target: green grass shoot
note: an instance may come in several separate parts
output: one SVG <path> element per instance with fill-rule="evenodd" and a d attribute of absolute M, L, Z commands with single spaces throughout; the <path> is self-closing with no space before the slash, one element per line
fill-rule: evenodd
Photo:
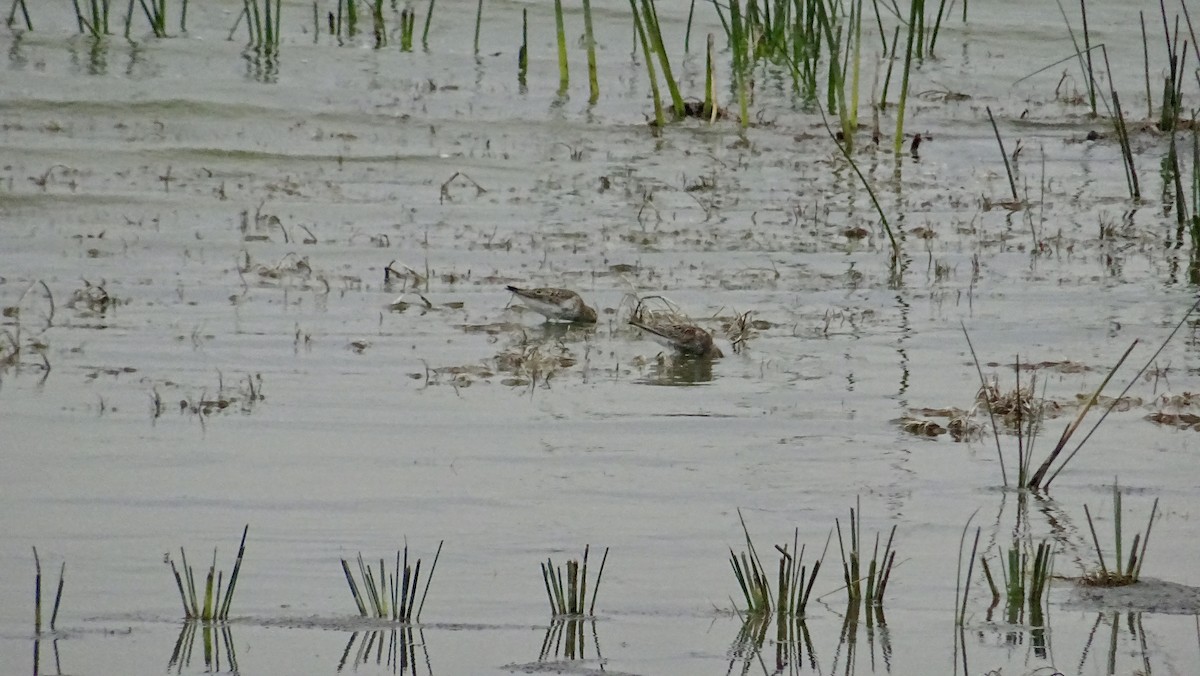
<path fill-rule="evenodd" d="M 598 82 L 596 53 L 590 0 L 582 0 L 584 18 L 586 50 L 587 54 L 589 88 L 590 92 L 589 103 L 595 104 L 599 100 L 600 91 Z"/>
<path fill-rule="evenodd" d="M 569 73 L 567 47 L 562 6 L 562 0 L 555 0 L 554 5 L 556 27 L 557 49 L 559 69 L 559 88 L 558 92 L 560 96 L 566 95 L 569 85 Z"/>
<path fill-rule="evenodd" d="M 34 615 L 34 636 L 40 636 L 42 632 L 42 573 L 39 554 L 34 546 L 32 549 L 35 563 Z M 57 618 L 59 613 L 64 588 L 65 574 L 65 560 L 61 566 L 49 626 L 51 632 L 55 631 Z"/>
<path fill-rule="evenodd" d="M 730 564 L 746 604 L 744 613 L 748 619 L 767 617 L 774 609 L 778 625 L 782 628 L 788 620 L 803 619 L 818 574 L 825 554 L 812 563 L 811 571 L 804 561 L 806 546 L 799 544 L 799 528 L 795 529 L 790 550 L 788 544 L 775 546 L 780 555 L 775 592 L 771 586 L 769 576 L 760 558 L 740 509 L 738 515 L 745 540 L 746 550 L 738 554 L 730 547 Z"/>
<path fill-rule="evenodd" d="M 1157 514 L 1158 498 L 1154 501 L 1147 524 L 1144 536 L 1140 533 L 1135 534 L 1129 550 L 1128 560 L 1124 556 L 1122 519 L 1123 515 L 1121 490 L 1118 483 L 1114 480 L 1113 489 L 1113 518 L 1114 540 L 1112 561 L 1115 567 L 1110 567 L 1106 561 L 1089 507 L 1085 504 L 1084 509 L 1098 562 L 1098 569 L 1084 576 L 1080 583 L 1089 586 L 1112 587 L 1134 584 L 1139 581 L 1154 520 Z"/>
<path fill-rule="evenodd" d="M 20 9 L 26 30 L 31 31 L 33 30 L 31 19 L 26 5 L 24 0 L 13 0 L 10 10 L 9 16 L 7 18 L 6 25 L 10 28 L 14 27 L 16 23 L 16 14 L 18 9 Z"/>
<path fill-rule="evenodd" d="M 876 534 L 873 554 L 865 572 L 862 568 L 863 564 L 861 514 L 861 504 L 850 510 L 849 531 L 848 539 L 844 540 L 839 519 L 834 521 L 838 535 L 839 549 L 842 557 L 844 581 L 850 603 L 864 602 L 868 605 L 882 605 L 895 560 L 896 552 L 893 548 L 896 526 L 892 527 L 881 558 L 879 556 L 879 533 Z"/>

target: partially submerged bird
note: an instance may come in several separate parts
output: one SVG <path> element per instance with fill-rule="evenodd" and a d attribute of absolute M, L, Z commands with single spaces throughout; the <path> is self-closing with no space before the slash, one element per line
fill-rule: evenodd
<path fill-rule="evenodd" d="M 679 323 L 647 324 L 632 318 L 629 323 L 645 332 L 651 339 L 684 355 L 711 359 L 724 357 L 722 351 L 716 346 L 710 333 L 702 328 L 691 324 Z"/>
<path fill-rule="evenodd" d="M 527 307 L 543 315 L 550 321 L 586 323 L 594 323 L 598 320 L 596 311 L 587 305 L 575 291 L 559 288 L 542 288 L 524 289 L 510 285 L 506 289 L 521 299 Z"/>

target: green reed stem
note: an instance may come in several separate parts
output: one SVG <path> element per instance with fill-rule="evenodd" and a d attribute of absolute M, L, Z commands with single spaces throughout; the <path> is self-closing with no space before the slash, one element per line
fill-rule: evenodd
<path fill-rule="evenodd" d="M 441 540 L 435 553 L 435 557 L 432 563 L 426 579 L 426 583 L 416 613 L 413 617 L 413 621 L 418 622 L 428 593 L 430 584 L 445 540 Z"/>
<path fill-rule="evenodd" d="M 1090 532 L 1092 536 L 1094 546 L 1096 550 L 1102 573 L 1107 578 L 1108 571 L 1098 539 L 1090 511 L 1086 503 L 1084 506 L 1086 519 L 1088 523 Z"/>
<path fill-rule="evenodd" d="M 1020 201 L 1015 181 L 1010 162 L 1001 137 L 995 119 L 989 106 L 985 107 L 988 114 L 1002 157 L 1004 163 L 1013 201 L 1016 202 Z"/>
<path fill-rule="evenodd" d="M 33 28 L 29 14 L 24 0 L 13 0 L 10 10 L 6 25 L 10 27 L 14 26 L 17 9 L 20 8 L 24 22 L 28 31 L 32 31 Z"/>
<path fill-rule="evenodd" d="M 518 81 L 523 87 L 525 84 L 528 65 L 528 29 L 527 8 L 522 8 L 522 40 L 518 55 Z"/>
<path fill-rule="evenodd" d="M 61 603 L 64 586 L 65 576 L 65 560 L 61 565 L 59 578 L 50 622 L 50 626 L 52 633 L 56 628 L 56 622 Z"/>
<path fill-rule="evenodd" d="M 681 119 L 685 117 L 685 105 L 677 83 L 674 78 L 670 64 L 670 60 L 663 42 L 654 0 L 642 0 L 642 8 L 644 16 L 644 27 L 652 46 L 657 54 L 672 102 L 676 119 Z"/>
<path fill-rule="evenodd" d="M 1117 575 L 1121 576 L 1124 572 L 1122 568 L 1123 559 L 1122 538 L 1122 520 L 1121 493 L 1119 489 L 1119 485 L 1114 480 L 1113 491 L 1113 506 L 1114 520 L 1115 544 Z"/>
<path fill-rule="evenodd" d="M 35 604 L 35 635 L 41 635 L 42 616 L 41 609 L 41 569 L 39 556 L 35 547 L 33 547 L 33 553 L 35 561 Z"/>
<path fill-rule="evenodd" d="M 475 56 L 478 56 L 479 52 L 479 40 L 482 18 L 483 4 L 483 0 L 478 0 L 476 16 L 475 22 L 474 39 L 473 43 Z"/>
<path fill-rule="evenodd" d="M 665 126 L 665 118 L 663 113 L 662 102 L 653 61 L 653 56 L 639 12 L 636 0 L 629 0 L 634 19 L 635 31 L 639 39 L 643 52 L 651 88 L 655 115 L 655 125 L 660 128 Z M 560 67 L 563 62 L 562 50 L 564 48 L 560 42 Z"/>
<path fill-rule="evenodd" d="M 853 144 L 852 139 L 857 129 L 858 123 L 859 95 L 862 31 L 862 0 L 857 0 L 852 11 L 850 29 L 854 43 L 852 55 L 852 81 L 851 100 L 848 113 L 843 121 L 843 135 L 847 143 Z"/>
<path fill-rule="evenodd" d="M 1145 88 L 1147 107 L 1147 119 L 1152 119 L 1153 117 L 1151 85 L 1150 80 L 1149 53 L 1147 36 L 1144 16 L 1144 12 L 1139 11 L 1139 18 L 1143 43 L 1144 73 Z"/>
<path fill-rule="evenodd" d="M 888 61 L 879 106 L 881 110 L 885 110 L 887 106 L 887 96 L 894 65 L 900 27 L 896 26 L 894 30 L 891 50 L 890 54 L 886 57 Z"/>
<path fill-rule="evenodd" d="M 684 48 L 685 54 L 690 52 L 690 38 L 695 8 L 695 0 L 690 0 L 688 16 L 685 29 L 685 33 Z"/>
<path fill-rule="evenodd" d="M 430 0 L 423 28 L 422 39 L 422 43 L 423 49 L 428 49 L 428 36 L 432 17 L 436 0 Z"/>
<path fill-rule="evenodd" d="M 597 75 L 597 68 L 591 8 L 590 0 L 582 0 L 582 7 L 584 15 L 585 35 L 590 93 L 589 102 L 593 104 L 598 100 L 600 92 Z"/>
<path fill-rule="evenodd" d="M 1149 540 L 1154 520 L 1157 512 L 1158 498 L 1156 498 L 1153 504 L 1150 516 L 1148 520 L 1144 538 L 1142 539 L 1140 552 L 1135 565 L 1131 566 L 1130 573 L 1135 583 L 1140 579 L 1141 568 L 1144 563 Z"/>
<path fill-rule="evenodd" d="M 710 32 L 707 36 L 706 59 L 706 68 L 705 95 L 703 107 L 703 116 L 711 122 L 715 121 L 717 114 L 715 71 L 715 58 L 714 49 L 715 37 Z"/>
<path fill-rule="evenodd" d="M 818 111 L 821 114 L 824 126 L 830 138 L 840 150 L 866 190 L 879 217 L 882 226 L 892 247 L 893 261 L 898 260 L 900 249 L 898 242 L 895 237 L 887 217 L 872 187 L 843 143 L 839 142 L 833 132 L 823 109 L 818 107 Z M 979 376 L 982 380 L 982 371 Z"/>
<path fill-rule="evenodd" d="M 559 95 L 565 95 L 569 87 L 569 73 L 567 51 L 567 46 L 561 0 L 555 0 L 554 4 L 560 80 L 559 89 Z"/>
<path fill-rule="evenodd" d="M 729 0 L 729 31 L 732 55 L 732 76 L 738 100 L 740 124 L 743 129 L 747 128 L 749 124 L 748 99 L 748 75 L 750 55 L 748 32 L 742 17 L 740 0 Z"/>
<path fill-rule="evenodd" d="M 375 49 L 380 49 L 387 45 L 387 34 L 385 22 L 383 14 L 383 0 L 376 0 L 371 6 L 372 20 L 372 29 L 375 45 Z M 401 49 L 405 52 L 404 46 L 406 34 L 405 31 L 408 20 L 408 16 L 411 10 L 405 8 L 401 13 L 400 19 L 401 21 Z M 408 33 L 407 37 L 411 50 L 411 33 Z"/>
<path fill-rule="evenodd" d="M 351 591 L 353 597 L 361 616 L 367 617 L 367 610 L 362 598 L 362 595 L 351 572 L 347 561 L 343 558 L 341 562 L 344 574 Z"/>
<path fill-rule="evenodd" d="M 965 585 L 959 584 L 963 581 L 959 578 L 956 582 L 956 600 L 960 589 L 962 594 L 961 600 L 956 617 L 956 625 L 961 627 L 964 623 L 974 563 L 981 532 L 981 527 L 977 527 L 966 574 Z M 960 577 L 962 573 L 961 558 L 966 536 L 971 519 L 968 519 L 960 538 L 957 573 Z"/>
<path fill-rule="evenodd" d="M 937 38 L 940 28 L 946 7 L 946 0 L 940 0 L 937 14 L 929 43 L 928 55 L 933 56 Z"/>
<path fill-rule="evenodd" d="M 245 544 L 248 532 L 248 523 L 244 529 L 239 548 L 238 553 L 225 594 L 218 619 L 227 620 L 232 601 L 234 592 L 245 551 Z"/>
<path fill-rule="evenodd" d="M 1083 35 L 1086 57 L 1088 82 L 1087 83 L 1090 107 L 1092 116 L 1097 115 L 1097 109 L 1096 84 L 1093 67 L 1091 46 L 1086 7 L 1086 0 L 1080 0 Z"/>
<path fill-rule="evenodd" d="M 1114 88 L 1110 93 L 1113 103 L 1113 107 L 1115 114 L 1114 124 L 1122 154 L 1124 168 L 1131 199 L 1140 201 L 1140 187 L 1133 156 L 1127 127 L 1117 92 Z"/>
<path fill-rule="evenodd" d="M 913 0 L 910 11 L 909 23 L 904 66 L 897 114 L 894 144 L 894 154 L 898 158 L 902 151 L 905 113 L 909 86 L 915 34 L 919 13 L 923 13 L 923 0 Z"/>
<path fill-rule="evenodd" d="M 605 569 L 606 562 L 609 551 L 609 547 L 606 547 L 597 574 L 595 584 L 593 588 L 592 597 L 589 606 L 588 614 L 594 616 L 594 610 L 603 573 Z"/>
<path fill-rule="evenodd" d="M 213 596 L 216 566 L 217 549 L 214 548 L 212 563 L 207 573 L 204 594 L 204 604 L 201 619 L 207 621 L 213 619 Z"/>

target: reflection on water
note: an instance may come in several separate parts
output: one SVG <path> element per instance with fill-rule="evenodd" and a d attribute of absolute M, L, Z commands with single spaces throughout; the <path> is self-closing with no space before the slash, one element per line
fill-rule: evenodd
<path fill-rule="evenodd" d="M 639 381 L 644 384 L 670 386 L 687 386 L 708 383 L 713 380 L 713 359 L 686 355 L 675 355 L 668 358 L 661 358 L 652 364 L 649 372 L 646 377 Z"/>
<path fill-rule="evenodd" d="M 261 53 L 255 50 L 246 50 L 242 56 L 246 64 L 245 79 L 265 84 L 277 84 L 279 75 L 279 63 L 278 56 L 273 53 Z"/>
<path fill-rule="evenodd" d="M 572 617 L 554 620 L 547 628 L 538 658 L 539 662 L 562 660 L 588 660 L 585 650 L 584 625 L 589 623 L 594 644 L 595 660 L 602 665 L 604 660 L 601 651 L 594 618 Z"/>
<path fill-rule="evenodd" d="M 1152 656 L 1154 652 L 1153 646 L 1162 645 L 1162 638 L 1149 635 L 1143 625 L 1143 612 L 1126 612 L 1109 611 L 1097 613 L 1075 663 L 1074 673 L 1101 673 L 1112 676 L 1118 674 L 1153 674 Z M 974 633 L 979 646 L 1000 645 L 1011 649 L 1029 645 L 1034 649 L 1028 652 L 1025 667 L 1029 669 L 1062 669 L 1063 663 L 1055 659 L 1049 640 L 1050 626 L 991 625 Z M 965 630 L 960 629 L 958 639 L 961 650 L 961 662 L 955 658 L 955 674 L 998 673 L 1000 665 L 989 671 L 979 671 L 978 665 L 972 672 L 968 655 Z M 1197 640 L 1200 641 L 1200 616 L 1196 616 Z"/>
<path fill-rule="evenodd" d="M 1087 664 L 1096 664 L 1096 660 L 1104 660 L 1105 674 L 1114 675 L 1118 673 L 1118 655 L 1127 656 L 1133 660 L 1137 667 L 1123 664 L 1121 673 L 1131 673 L 1152 674 L 1147 635 L 1142 622 L 1143 612 L 1130 612 L 1126 614 L 1125 621 L 1126 632 L 1122 632 L 1121 613 L 1115 611 L 1110 613 L 1098 613 L 1084 646 L 1078 664 L 1078 672 L 1083 673 Z M 1098 635 L 1103 636 L 1103 632 L 1097 631 L 1107 619 L 1109 626 L 1107 650 L 1092 651 L 1093 643 Z"/>
<path fill-rule="evenodd" d="M 237 674 L 239 670 L 230 626 L 226 624 L 216 625 L 210 622 L 194 621 L 187 621 L 182 626 L 168 664 L 168 671 L 174 668 L 177 673 L 182 673 L 183 668 L 191 666 L 193 649 L 198 625 L 201 630 L 204 654 L 203 659 L 206 672 L 215 673 L 227 672 Z M 225 660 L 222 665 L 222 653 Z"/>
<path fill-rule="evenodd" d="M 355 671 L 359 666 L 372 664 L 388 667 L 395 674 L 409 673 L 415 676 L 418 672 L 418 664 L 416 648 L 420 646 L 425 668 L 424 673 L 432 675 L 432 668 L 422 629 L 417 629 L 415 641 L 413 628 L 409 625 L 400 628 L 352 633 L 337 667 L 337 672 L 342 672 L 350 661 Z M 354 654 L 352 663 L 350 660 L 352 651 Z"/>
<path fill-rule="evenodd" d="M 40 654 L 41 642 L 40 638 L 35 638 L 33 649 L 33 676 L 38 676 L 40 672 Z M 62 674 L 62 671 L 57 639 L 52 639 L 51 644 L 53 651 L 55 671 L 53 672 L 56 676 Z"/>
<path fill-rule="evenodd" d="M 862 603 L 852 603 L 847 607 L 831 666 L 832 672 L 850 676 L 857 673 L 859 653 L 858 635 L 861 625 L 865 628 L 869 663 L 867 673 L 891 673 L 892 651 L 891 642 L 882 607 L 873 605 L 868 608 L 863 622 L 860 622 Z M 769 673 L 782 674 L 795 674 L 807 671 L 819 674 L 823 672 L 807 623 L 803 617 L 790 620 L 777 618 L 774 642 L 774 669 Z M 732 674 L 737 667 L 743 676 L 752 672 L 759 663 L 767 670 L 762 654 L 773 616 L 768 614 L 750 617 L 743 623 L 728 652 L 729 664 L 727 673 Z"/>
<path fill-rule="evenodd" d="M 891 673 L 891 660 L 892 652 L 890 638 L 882 606 L 872 605 L 867 608 L 863 624 L 866 632 L 869 666 L 869 673 L 876 673 L 881 669 L 887 673 Z M 856 673 L 858 654 L 858 637 L 861 604 L 856 602 L 848 605 L 844 618 L 838 645 L 834 655 L 832 668 L 833 672 L 839 672 L 839 660 L 844 656 L 845 664 L 840 672 L 848 674 Z M 879 655 L 876 651 L 876 638 L 878 638 Z M 882 664 L 878 663 L 877 658 L 881 658 Z"/>

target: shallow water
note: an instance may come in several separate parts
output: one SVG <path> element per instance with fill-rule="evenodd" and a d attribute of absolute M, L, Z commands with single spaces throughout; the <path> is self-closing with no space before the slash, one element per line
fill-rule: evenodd
<path fill-rule="evenodd" d="M 619 3 L 597 7 L 602 98 L 588 106 L 583 52 L 573 41 L 570 97 L 557 97 L 551 14 L 530 5 L 531 59 L 527 89 L 519 88 L 514 67 L 522 4 L 488 4 L 479 60 L 471 55 L 474 2 L 438 3 L 428 53 L 313 41 L 304 4 L 285 8 L 283 58 L 270 68 L 224 40 L 240 3 L 193 11 L 187 36 L 94 47 L 47 10 L 30 33 L 3 32 L 5 101 L 0 102 L 0 306 L 20 308 L 2 326 L 25 347 L 21 361 L 0 372 L 0 665 L 6 673 L 32 669 L 32 545 L 49 577 L 66 560 L 67 582 L 56 647 L 62 673 L 230 670 L 229 662 L 171 661 L 180 631 L 178 595 L 164 557 L 182 547 L 229 570 L 243 523 L 251 526 L 229 632 L 239 671 L 336 671 L 363 635 L 337 559 L 389 556 L 405 543 L 427 563 L 446 540 L 422 619 L 415 671 L 444 673 L 577 672 L 688 674 L 762 669 L 741 646 L 727 551 L 743 548 L 739 507 L 762 553 L 798 533 L 811 555 L 860 497 L 867 539 L 896 525 L 897 561 L 885 606 L 886 620 L 845 634 L 836 545 L 827 557 L 807 624 L 814 649 L 784 671 L 921 674 L 963 670 L 954 624 L 956 552 L 969 515 L 984 528 L 983 545 L 1007 545 L 1016 524 L 1059 543 L 1056 572 L 1074 577 L 1095 566 L 1082 505 L 1101 517 L 1101 538 L 1111 538 L 1111 483 L 1119 476 L 1130 535 L 1161 500 L 1144 574 L 1198 587 L 1196 432 L 1148 422 L 1157 396 L 1195 391 L 1193 322 L 1155 360 L 1162 373 L 1130 389 L 1143 403 L 1112 415 L 1042 499 L 1003 490 L 991 436 L 961 444 L 909 434 L 896 421 L 920 407 L 970 407 L 979 382 L 959 324 L 967 324 L 986 372 L 1011 389 L 1013 360 L 1076 364 L 1038 370 L 1050 398 L 1069 405 L 1037 442 L 1042 454 L 1071 418 L 1075 396 L 1092 391 L 1134 338 L 1145 341 L 1130 359 L 1140 367 L 1193 302 L 1188 243 L 1161 202 L 1129 203 L 1116 143 L 1082 141 L 1108 125 L 1054 94 L 1062 71 L 1080 82 L 1072 63 L 1013 86 L 1014 80 L 1072 52 L 1059 15 L 1039 3 L 1000 12 L 973 6 L 969 25 L 947 24 L 938 51 L 914 76 L 913 92 L 953 89 L 971 100 L 914 99 L 906 127 L 928 136 L 919 161 L 865 148 L 857 153 L 904 245 L 898 272 L 867 195 L 811 113 L 796 105 L 778 75 L 760 74 L 754 108 L 762 118 L 740 138 L 736 125 L 689 122 L 652 134 L 644 65 L 630 60 L 628 10 Z M 1037 630 L 988 618 L 986 589 L 977 580 L 964 637 L 969 672 L 1027 673 L 1049 665 L 1067 673 L 1195 673 L 1200 667 L 1200 629 L 1187 608 L 1071 605 L 1072 583 L 1053 584 L 1044 651 Z M 579 556 L 585 543 L 611 548 L 593 622 L 584 623 L 584 660 L 542 651 L 549 620 L 537 562 Z M 728 356 L 710 365 L 658 359 L 659 347 L 625 326 L 632 294 L 662 294 L 716 333 Z M 1127 109 L 1144 110 L 1136 8 L 1108 2 L 1089 9 L 1093 40 L 1106 42 Z M 562 331 L 509 307 L 507 284 L 572 286 L 602 310 L 597 327 Z M 1010 153 L 1020 138 L 1019 183 L 1033 205 L 1019 213 L 985 206 L 1009 190 L 984 106 L 996 113 Z M 1164 138 L 1146 131 L 1135 138 L 1145 196 L 1161 196 Z M 765 322 L 735 355 L 721 325 L 746 310 Z M 512 356 L 550 356 L 570 366 L 534 373 L 503 371 Z M 687 92 L 702 90 L 702 59 L 695 53 L 678 66 Z M 670 43 L 681 45 L 684 11 L 662 11 Z M 41 671 L 53 671 L 53 641 L 37 644 Z M 707 6 L 692 37 L 721 29 Z M 382 672 L 397 666 L 368 655 L 357 671 Z M 422 277 L 384 282 L 387 264 Z M 762 658 L 775 667 L 774 627 Z"/>

